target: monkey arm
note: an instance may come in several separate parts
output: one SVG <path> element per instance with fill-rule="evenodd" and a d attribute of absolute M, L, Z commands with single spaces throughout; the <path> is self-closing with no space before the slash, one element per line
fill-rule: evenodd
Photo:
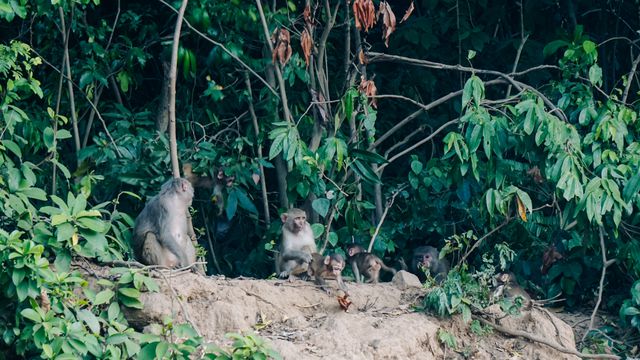
<path fill-rule="evenodd" d="M 356 259 L 352 259 L 351 263 L 352 271 L 354 275 L 355 279 L 357 283 L 362 283 L 362 281 L 359 270 L 358 265 Z"/>
<path fill-rule="evenodd" d="M 298 250 L 285 250 L 285 251 L 282 255 L 282 261 L 289 261 L 293 260 L 308 263 L 311 261 L 311 254 L 307 252 Z"/>

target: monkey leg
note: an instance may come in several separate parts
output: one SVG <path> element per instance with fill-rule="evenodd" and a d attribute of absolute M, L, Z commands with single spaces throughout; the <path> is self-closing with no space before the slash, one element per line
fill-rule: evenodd
<path fill-rule="evenodd" d="M 149 231 L 145 236 L 144 244 L 143 244 L 141 252 L 141 262 L 147 265 L 160 265 L 169 268 L 173 268 L 179 265 L 179 259 L 170 251 L 162 246 L 155 235 Z"/>
<path fill-rule="evenodd" d="M 281 271 L 279 275 L 280 278 L 289 278 L 291 281 L 293 275 L 297 275 L 301 277 L 305 276 L 309 267 L 308 262 L 299 262 L 295 260 L 288 260 L 283 263 L 280 267 Z"/>

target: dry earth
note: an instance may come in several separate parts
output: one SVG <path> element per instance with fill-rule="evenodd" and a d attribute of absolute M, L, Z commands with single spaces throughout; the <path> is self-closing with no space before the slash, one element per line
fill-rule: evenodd
<path fill-rule="evenodd" d="M 220 345 L 229 345 L 230 340 L 223 336 L 228 332 L 256 333 L 265 339 L 286 359 L 539 359 L 543 360 L 574 359 L 578 357 L 559 352 L 546 345 L 496 332 L 482 336 L 474 335 L 459 317 L 440 319 L 413 310 L 427 290 L 410 286 L 403 290 L 405 283 L 360 284 L 348 283 L 351 303 L 347 313 L 340 306 L 335 295 L 331 296 L 317 288 L 311 282 L 245 279 L 229 279 L 222 277 L 203 277 L 189 272 L 157 278 L 162 290 L 158 293 L 144 293 L 142 299 L 146 307 L 140 311 L 128 311 L 127 316 L 131 324 L 138 329 L 149 328 L 149 324 L 160 323 L 168 314 L 178 321 L 189 319 L 206 339 Z M 570 326 L 545 310 L 534 309 L 529 313 L 513 317 L 503 317 L 498 321 L 501 326 L 524 331 L 575 351 L 574 334 Z M 457 349 L 446 348 L 438 339 L 439 329 L 455 335 Z M 95 267 L 87 272 L 95 275 L 108 273 L 108 268 Z M 488 311 L 501 318 L 500 310 L 495 307 Z"/>

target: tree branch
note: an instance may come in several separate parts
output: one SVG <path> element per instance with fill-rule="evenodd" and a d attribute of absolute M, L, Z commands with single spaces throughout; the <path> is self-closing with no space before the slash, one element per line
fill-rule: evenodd
<path fill-rule="evenodd" d="M 176 117 L 175 100 L 176 90 L 177 62 L 178 50 L 182 23 L 188 0 L 183 0 L 177 18 L 173 39 L 171 60 L 170 73 L 169 119 L 169 134 L 170 152 L 173 177 L 176 178 L 180 177 L 180 169 L 178 161 L 176 130 Z"/>

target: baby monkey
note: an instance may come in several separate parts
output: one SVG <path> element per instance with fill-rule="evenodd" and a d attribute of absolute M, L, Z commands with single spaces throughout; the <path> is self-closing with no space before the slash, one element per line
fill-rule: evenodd
<path fill-rule="evenodd" d="M 519 297 L 522 299 L 522 303 L 524 307 L 530 307 L 532 304 L 532 300 L 528 293 L 522 288 L 517 281 L 514 273 L 510 272 L 496 273 L 495 278 L 497 285 L 491 296 L 495 299 L 499 299 L 503 297 L 512 300 L 514 300 Z"/>
<path fill-rule="evenodd" d="M 335 253 L 325 256 L 324 256 L 319 253 L 315 252 L 311 254 L 312 258 L 307 272 L 309 276 L 313 276 L 315 279 L 315 283 L 321 287 L 329 295 L 331 291 L 326 285 L 326 279 L 336 279 L 339 288 L 346 294 L 348 294 L 347 288 L 343 281 L 341 273 L 345 266 L 345 261 L 342 255 Z"/>
<path fill-rule="evenodd" d="M 348 259 L 357 283 L 362 283 L 361 274 L 362 274 L 368 282 L 375 283 L 379 283 L 380 272 L 382 269 L 395 275 L 396 270 L 385 265 L 383 261 L 377 256 L 366 251 L 362 246 L 356 244 L 352 244 L 347 247 Z"/>

